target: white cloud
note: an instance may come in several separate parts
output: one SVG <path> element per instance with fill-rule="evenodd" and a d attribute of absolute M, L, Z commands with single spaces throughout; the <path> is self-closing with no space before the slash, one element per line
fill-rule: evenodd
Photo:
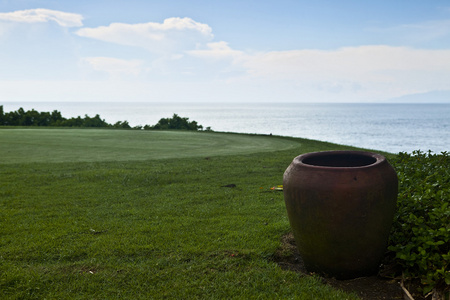
<path fill-rule="evenodd" d="M 349 96 L 389 98 L 411 93 L 424 92 L 435 90 L 448 89 L 448 82 L 450 82 L 450 50 L 430 50 L 385 46 L 363 46 L 342 48 L 333 51 L 311 50 L 277 51 L 248 56 L 244 63 L 250 78 L 254 80 L 289 81 L 296 85 L 301 89 L 309 89 L 322 92 L 337 93 L 345 93 Z"/>
<path fill-rule="evenodd" d="M 221 41 L 219 42 L 213 42 L 206 45 L 207 49 L 202 49 L 192 50 L 188 51 L 188 55 L 189 54 L 196 57 L 210 59 L 218 59 L 231 58 L 236 59 L 241 58 L 246 55 L 242 51 L 234 50 L 228 46 L 228 42 Z"/>
<path fill-rule="evenodd" d="M 87 57 L 82 59 L 82 61 L 88 63 L 95 71 L 99 71 L 106 72 L 113 77 L 118 77 L 121 75 L 131 75 L 138 76 L 143 70 L 143 61 L 139 60 L 127 60 L 109 57 Z"/>
<path fill-rule="evenodd" d="M 162 23 L 156 23 L 152 22 L 137 24 L 113 23 L 108 26 L 102 26 L 95 28 L 82 28 L 76 32 L 77 35 L 123 45 L 142 47 L 154 52 L 160 53 L 173 52 L 192 49 L 198 44 L 213 39 L 212 29 L 208 25 L 197 22 L 189 18 L 168 18 Z"/>
<path fill-rule="evenodd" d="M 328 77 L 335 77 L 342 76 L 346 78 L 356 79 L 365 74 L 373 74 L 386 71 L 408 71 L 419 70 L 423 71 L 442 70 L 446 70 L 450 71 L 450 50 L 425 50 L 402 47 L 380 46 L 361 46 L 359 47 L 348 47 L 330 51 L 316 50 L 307 50 L 277 51 L 260 54 L 250 57 L 246 64 L 252 74 L 262 76 L 275 76 L 286 77 L 299 76 L 308 78 L 315 77 L 319 78 Z"/>
<path fill-rule="evenodd" d="M 0 20 L 8 21 L 12 22 L 31 23 L 39 23 L 53 21 L 64 27 L 78 27 L 83 25 L 82 21 L 83 17 L 79 14 L 63 12 L 49 9 L 37 8 L 39 9 L 33 9 L 23 10 L 6 13 L 0 13 Z"/>
<path fill-rule="evenodd" d="M 214 42 L 211 26 L 186 18 L 169 18 L 160 23 L 153 22 L 137 24 L 114 23 L 94 28 L 81 28 L 75 32 L 79 36 L 116 44 L 144 48 L 157 55 L 142 55 L 142 50 L 128 48 L 127 57 L 136 53 L 140 59 L 123 59 L 111 45 L 103 44 L 93 52 L 83 52 L 82 62 L 78 78 L 94 78 L 90 91 L 118 98 L 121 90 L 135 93 L 135 97 L 144 99 L 149 95 L 157 95 L 155 99 L 176 99 L 189 94 L 194 98 L 249 99 L 282 99 L 286 101 L 351 101 L 376 101 L 416 93 L 424 93 L 435 90 L 446 90 L 450 81 L 450 50 L 437 50 L 377 45 L 346 47 L 328 51 L 313 49 L 253 53 L 234 49 L 225 41 Z M 82 15 L 73 14 L 45 9 L 33 9 L 0 14 L 0 21 L 6 21 L 0 29 L 0 37 L 5 28 L 17 26 L 12 22 L 57 22 L 61 27 L 82 26 Z M 395 28 L 410 32 L 425 33 L 428 38 L 450 35 L 450 21 L 437 21 Z M 70 88 L 80 90 L 75 86 L 84 86 L 85 82 L 67 82 L 67 89 L 61 88 L 55 98 Z M 21 51 L 36 47 L 11 47 L 14 58 Z M 72 55 L 73 61 L 79 62 L 78 52 Z M 50 72 L 49 65 L 45 63 L 46 73 Z M 99 83 L 103 84 L 102 90 L 95 86 Z M 70 37 L 70 33 L 63 29 L 65 36 Z M 2 45 L 12 45 L 13 39 Z M 67 45 L 65 38 L 61 44 Z M 134 80 L 121 80 L 127 77 Z"/>

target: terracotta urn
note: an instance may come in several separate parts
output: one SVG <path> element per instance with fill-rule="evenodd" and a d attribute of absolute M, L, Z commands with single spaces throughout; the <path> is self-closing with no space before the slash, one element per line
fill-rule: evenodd
<path fill-rule="evenodd" d="M 348 279 L 376 274 L 382 258 L 385 252 L 396 207 L 398 184 L 397 175 L 384 156 L 375 153 L 359 151 L 325 151 L 304 154 L 295 158 L 284 173 L 283 184 L 284 197 L 290 224 L 301 256 L 308 271 L 339 279 Z"/>

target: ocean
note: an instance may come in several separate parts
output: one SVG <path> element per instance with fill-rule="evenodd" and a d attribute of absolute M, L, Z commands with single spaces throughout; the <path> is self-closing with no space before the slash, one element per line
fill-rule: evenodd
<path fill-rule="evenodd" d="M 430 150 L 435 153 L 450 151 L 450 104 L 367 104 L 341 103 L 337 104 L 289 103 L 136 103 L 36 102 L 17 103 L 7 102 L 2 104 L 5 112 L 17 110 L 21 107 L 27 110 L 34 109 L 40 112 L 58 110 L 67 118 L 88 115 L 92 117 L 97 114 L 108 123 L 127 120 L 131 126 L 156 124 L 161 118 L 170 118 L 175 113 L 192 121 L 196 121 L 205 128 L 210 126 L 213 131 L 266 134 L 299 137 L 342 144 L 395 153 L 402 152 L 411 152 L 415 150 L 426 151 Z"/>

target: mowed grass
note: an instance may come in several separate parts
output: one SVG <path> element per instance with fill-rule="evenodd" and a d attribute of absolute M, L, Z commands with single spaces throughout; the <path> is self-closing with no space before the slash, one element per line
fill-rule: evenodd
<path fill-rule="evenodd" d="M 294 157 L 304 152 L 351 148 L 316 141 L 266 136 L 253 136 L 211 133 L 167 132 L 152 133 L 114 130 L 37 130 L 20 131 L 0 132 L 0 249 L 0 299 L 290 299 L 357 299 L 355 295 L 346 294 L 323 284 L 319 278 L 283 270 L 271 259 L 281 244 L 281 236 L 290 231 L 282 193 L 270 191 L 270 187 L 282 183 L 282 175 Z M 5 143 L 14 140 L 9 132 L 26 133 L 30 142 L 42 141 L 41 145 L 30 147 L 22 137 L 7 147 Z M 104 136 L 103 145 L 111 145 L 112 155 L 105 148 L 96 160 L 85 155 L 83 151 L 92 155 L 101 149 L 99 136 Z M 233 183 L 235 188 L 223 187 Z M 34 157 L 33 150 L 41 154 Z"/>
<path fill-rule="evenodd" d="M 122 161 L 195 157 L 217 155 L 230 155 L 290 149 L 298 146 L 299 141 L 274 137 L 225 133 L 182 131 L 115 130 L 101 129 L 51 129 L 3 128 L 0 132 L 0 163 L 33 162 L 79 162 Z"/>

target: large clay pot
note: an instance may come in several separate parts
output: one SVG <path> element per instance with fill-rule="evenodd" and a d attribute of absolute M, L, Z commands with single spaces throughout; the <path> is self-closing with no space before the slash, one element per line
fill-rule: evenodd
<path fill-rule="evenodd" d="M 396 206 L 398 185 L 397 175 L 384 156 L 374 153 L 358 151 L 325 151 L 304 154 L 296 157 L 284 173 L 283 183 L 284 197 L 290 224 L 301 256 L 308 271 L 340 279 L 348 279 L 375 274 L 385 252 Z"/>

